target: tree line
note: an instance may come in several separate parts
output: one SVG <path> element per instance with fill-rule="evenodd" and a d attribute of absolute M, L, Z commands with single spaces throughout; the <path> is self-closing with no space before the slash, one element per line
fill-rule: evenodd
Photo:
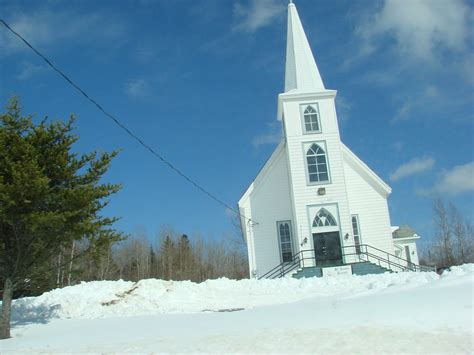
<path fill-rule="evenodd" d="M 82 281 L 107 280 L 121 280 L 136 281 L 149 278 L 156 278 L 166 280 L 187 280 L 198 282 L 223 277 L 234 279 L 240 279 L 248 277 L 248 263 L 244 243 L 230 234 L 224 236 L 218 240 L 204 238 L 198 234 L 190 237 L 186 234 L 178 233 L 169 228 L 160 231 L 153 242 L 144 233 L 137 233 L 124 240 L 111 245 L 101 246 L 90 251 L 87 255 L 68 264 L 61 264 L 62 253 L 72 255 L 86 249 L 87 245 L 73 244 L 55 257 L 51 265 L 50 286 L 59 287 L 75 284 Z"/>
<path fill-rule="evenodd" d="M 471 221 L 462 215 L 457 207 L 451 202 L 444 201 L 440 198 L 436 198 L 433 204 L 433 210 L 435 233 L 428 241 L 421 245 L 420 252 L 420 263 L 427 265 L 435 265 L 440 268 L 469 263 L 474 263 L 474 229 Z"/>

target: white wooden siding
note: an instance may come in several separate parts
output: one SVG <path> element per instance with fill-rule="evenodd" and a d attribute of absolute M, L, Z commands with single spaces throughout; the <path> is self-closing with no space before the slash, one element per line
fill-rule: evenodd
<path fill-rule="evenodd" d="M 343 236 L 347 233 L 351 234 L 351 224 L 344 172 L 343 161 L 340 144 L 339 132 L 334 104 L 334 96 L 327 96 L 323 98 L 315 93 L 314 98 L 308 97 L 303 101 L 282 99 L 285 129 L 287 136 L 287 158 L 290 171 L 290 187 L 294 203 L 294 211 L 295 219 L 294 224 L 299 244 L 307 237 L 309 242 L 302 247 L 307 250 L 313 248 L 311 228 L 311 222 L 314 216 L 308 216 L 308 206 L 330 204 L 337 204 L 340 222 L 341 245 L 353 245 L 353 239 L 344 240 Z M 304 144 L 310 142 L 319 142 L 324 141 L 326 146 L 327 160 L 330 173 L 330 183 L 308 184 L 306 166 L 306 153 L 304 149 Z M 301 115 L 301 106 L 311 103 L 318 103 L 320 115 L 321 133 L 303 134 Z M 322 196 L 317 195 L 320 187 L 326 188 L 326 194 Z"/>
<path fill-rule="evenodd" d="M 281 262 L 280 249 L 277 230 L 277 221 L 291 220 L 294 251 L 314 249 L 311 226 L 315 211 L 314 206 L 334 206 L 337 216 L 342 246 L 354 246 L 351 215 L 358 214 L 361 243 L 368 244 L 392 254 L 394 254 L 387 200 L 391 189 L 341 143 L 334 101 L 335 91 L 327 91 L 319 94 L 305 94 L 303 98 L 286 94 L 280 98 L 285 136 L 285 143 L 279 145 L 270 159 L 239 202 L 239 208 L 259 224 L 253 226 L 246 222 L 245 229 L 249 252 L 249 263 L 251 276 L 260 276 Z M 330 178 L 329 183 L 310 184 L 307 179 L 306 156 L 305 144 L 312 142 L 324 142 Z M 301 116 L 303 106 L 318 103 L 320 116 L 321 132 L 312 134 L 304 134 Z M 355 256 L 345 258 L 345 262 L 356 262 Z M 320 187 L 325 188 L 325 195 L 317 195 Z M 308 242 L 300 246 L 306 237 Z"/>
<path fill-rule="evenodd" d="M 398 239 L 394 239 L 394 248 L 400 252 L 400 257 L 403 259 L 408 260 L 405 249 L 405 246 L 408 246 L 411 253 L 410 258 L 411 258 L 411 262 L 416 264 L 419 265 L 419 260 L 417 248 L 416 243 L 416 239 L 408 239 L 402 240 Z"/>
<path fill-rule="evenodd" d="M 249 252 L 249 264 L 251 277 L 256 276 L 261 276 L 267 271 L 281 263 L 280 250 L 277 229 L 277 221 L 291 221 L 292 226 L 294 225 L 289 187 L 288 174 L 288 170 L 284 146 L 269 162 L 269 166 L 266 166 L 256 180 L 252 191 L 245 202 L 244 200 L 241 208 L 245 208 L 245 211 L 251 211 L 251 218 L 259 223 L 252 227 L 247 224 L 247 236 Z M 293 240 L 294 242 L 294 231 L 292 231 Z M 252 272 L 256 271 L 256 275 Z"/>
<path fill-rule="evenodd" d="M 348 196 L 351 214 L 357 214 L 359 218 L 360 236 L 362 244 L 367 244 L 393 254 L 394 252 L 387 199 L 381 194 L 363 177 L 361 173 L 354 168 L 350 161 L 345 161 L 344 167 L 346 178 Z"/>

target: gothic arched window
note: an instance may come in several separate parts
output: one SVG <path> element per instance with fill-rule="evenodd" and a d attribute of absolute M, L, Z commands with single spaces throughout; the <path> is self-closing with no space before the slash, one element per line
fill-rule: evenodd
<path fill-rule="evenodd" d="M 313 227 L 338 226 L 337 225 L 337 223 L 335 219 L 330 212 L 323 208 L 321 208 L 315 217 L 313 221 Z"/>
<path fill-rule="evenodd" d="M 317 144 L 313 143 L 306 153 L 307 165 L 309 178 L 309 182 L 325 182 L 329 181 L 329 177 L 328 172 L 326 155 L 325 151 Z"/>
<path fill-rule="evenodd" d="M 354 241 L 355 249 L 356 253 L 359 254 L 361 253 L 361 249 L 360 244 L 361 244 L 360 237 L 360 233 L 358 216 L 356 215 L 352 215 L 351 220 L 352 224 Z"/>
<path fill-rule="evenodd" d="M 280 221 L 282 222 L 277 222 L 278 226 L 278 231 L 280 244 L 281 258 L 282 262 L 288 262 L 292 261 L 293 255 L 292 247 L 291 226 L 291 221 Z"/>
<path fill-rule="evenodd" d="M 319 132 L 320 130 L 319 123 L 319 119 L 317 110 L 312 106 L 308 105 L 305 109 L 303 113 L 304 123 L 304 128 L 306 133 L 315 132 Z"/>

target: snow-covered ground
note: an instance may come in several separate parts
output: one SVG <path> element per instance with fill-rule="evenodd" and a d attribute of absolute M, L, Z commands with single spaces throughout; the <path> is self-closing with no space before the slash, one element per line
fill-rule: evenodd
<path fill-rule="evenodd" d="M 12 339 L 0 341 L 0 353 L 78 353 L 167 352 L 262 353 L 345 353 L 349 354 L 412 353 L 449 353 L 472 354 L 474 350 L 473 339 L 473 304 L 474 264 L 453 268 L 441 276 L 431 273 L 400 273 L 360 276 L 345 276 L 307 279 L 249 280 L 237 281 L 222 279 L 197 284 L 190 282 L 170 282 L 158 280 L 144 280 L 135 284 L 131 282 L 91 282 L 52 291 L 35 298 L 27 298 L 14 301 Z"/>

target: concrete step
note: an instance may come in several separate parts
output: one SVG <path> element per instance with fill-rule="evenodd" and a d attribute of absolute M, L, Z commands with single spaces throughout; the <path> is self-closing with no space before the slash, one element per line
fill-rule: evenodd
<path fill-rule="evenodd" d="M 345 264 L 351 266 L 352 270 L 352 274 L 359 275 L 377 274 L 381 274 L 387 272 L 392 272 L 391 270 L 369 262 L 358 262 L 360 263 Z M 292 278 L 293 277 L 298 279 L 308 277 L 323 277 L 323 267 L 305 267 L 292 274 Z"/>
<path fill-rule="evenodd" d="M 298 279 L 302 278 L 309 277 L 322 277 L 322 272 L 321 267 L 307 267 L 300 270 L 296 273 L 291 276 Z"/>
<path fill-rule="evenodd" d="M 387 272 L 391 272 L 392 271 L 388 269 L 373 263 L 367 262 L 363 262 L 361 263 L 356 263 L 352 264 L 352 273 L 357 275 L 378 274 L 379 274 Z"/>

